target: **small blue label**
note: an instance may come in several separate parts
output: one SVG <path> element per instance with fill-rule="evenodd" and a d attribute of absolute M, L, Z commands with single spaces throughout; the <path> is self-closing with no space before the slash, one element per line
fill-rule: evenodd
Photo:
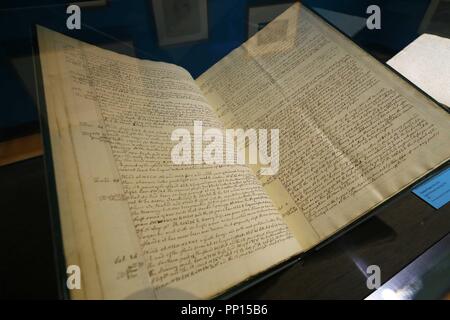
<path fill-rule="evenodd" d="M 412 192 L 436 209 L 440 208 L 450 201 L 450 167 L 448 167 L 441 172 L 431 177 L 417 186 L 412 189 Z"/>

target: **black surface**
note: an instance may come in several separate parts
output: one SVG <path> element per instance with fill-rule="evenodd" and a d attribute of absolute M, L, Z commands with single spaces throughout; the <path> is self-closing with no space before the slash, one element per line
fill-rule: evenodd
<path fill-rule="evenodd" d="M 29 58 L 31 51 L 31 30 L 38 24 L 90 43 L 116 51 L 141 58 L 175 63 L 185 68 L 196 78 L 224 56 L 248 39 L 249 11 L 256 6 L 267 6 L 283 2 L 293 2 L 293 0 L 208 0 L 208 40 L 182 43 L 174 46 L 162 47 L 158 46 L 157 27 L 151 2 L 147 0 L 108 0 L 106 5 L 93 8 L 82 8 L 82 30 L 68 30 L 66 26 L 66 4 L 75 1 L 57 0 L 1 0 L 0 5 L 0 81 L 2 92 L 2 104 L 0 108 L 0 140 L 22 135 L 29 126 L 37 126 L 38 116 L 32 90 L 34 84 L 33 79 L 32 64 Z M 343 1 L 327 0 L 303 0 L 304 4 L 317 9 L 324 9 L 355 16 L 364 17 L 368 16 L 366 10 L 369 5 L 379 5 L 382 11 L 382 30 L 369 30 L 364 28 L 352 37 L 354 41 L 381 60 L 385 61 L 403 48 L 418 36 L 418 29 L 430 0 L 347 0 Z M 436 18 L 440 18 L 432 26 L 433 31 L 442 33 L 448 29 L 448 9 Z M 337 28 L 347 25 L 346 21 L 338 21 Z M 124 41 L 127 45 L 118 45 Z"/>
<path fill-rule="evenodd" d="M 0 298 L 58 298 L 58 293 L 56 283 L 56 274 L 49 214 L 43 162 L 41 157 L 6 166 L 0 167 L 0 210 L 1 214 L 0 233 L 0 251 L 2 256 L 0 266 Z"/>
<path fill-rule="evenodd" d="M 376 264 L 380 266 L 383 283 L 444 236 L 450 232 L 450 205 L 448 204 L 439 210 L 434 209 L 408 191 L 397 197 L 386 206 L 377 209 L 377 214 L 319 250 L 308 254 L 300 262 L 239 294 L 235 298 L 295 299 L 300 298 L 317 299 L 321 298 L 340 299 L 364 299 L 371 291 L 366 288 L 365 265 Z M 0 205 L 2 216 L 0 227 L 0 251 L 3 255 L 0 270 L 0 298 L 58 298 L 58 292 L 50 220 L 42 158 L 39 157 L 11 165 L 0 167 Z"/>

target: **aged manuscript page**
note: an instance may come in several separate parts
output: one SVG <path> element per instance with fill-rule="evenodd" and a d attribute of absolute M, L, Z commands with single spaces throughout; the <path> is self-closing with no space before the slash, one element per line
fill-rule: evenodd
<path fill-rule="evenodd" d="M 174 65 L 141 60 L 113 53 L 39 27 L 38 35 L 50 134 L 67 265 L 75 264 L 81 267 L 83 283 L 82 290 L 72 292 L 74 298 L 209 298 L 303 251 L 253 172 L 247 166 L 175 166 L 171 160 L 171 132 L 176 128 L 192 127 L 194 120 L 202 120 L 204 126 L 220 128 L 224 126 L 206 101 L 197 85 L 187 71 Z"/>
<path fill-rule="evenodd" d="M 342 35 L 333 29 L 308 10 L 297 3 L 243 45 L 232 52 L 197 79 L 198 85 L 226 127 L 280 129 L 280 169 L 276 177 L 259 177 L 289 227 L 304 248 L 312 247 L 406 187 L 450 158 L 450 116 L 434 103 Z"/>

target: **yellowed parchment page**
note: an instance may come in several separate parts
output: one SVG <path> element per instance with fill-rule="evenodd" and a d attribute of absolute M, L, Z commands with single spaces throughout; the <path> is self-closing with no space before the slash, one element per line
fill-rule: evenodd
<path fill-rule="evenodd" d="M 449 159 L 450 155 L 450 126 L 449 115 L 430 100 L 342 35 L 333 29 L 298 2 L 258 33 L 211 68 L 196 80 L 200 88 L 227 128 L 280 129 L 280 170 L 274 178 L 259 177 L 268 193 L 280 211 L 289 227 L 304 248 L 310 248 L 336 232 Z"/>
<path fill-rule="evenodd" d="M 207 298 L 215 296 L 246 279 L 302 251 L 300 246 L 289 230 L 253 172 L 247 166 L 177 166 L 172 163 L 170 155 L 174 142 L 170 139 L 172 131 L 177 128 L 191 128 L 195 120 L 202 120 L 204 126 L 219 128 L 223 126 L 208 104 L 192 77 L 182 68 L 168 64 L 141 60 L 107 51 L 40 27 L 38 31 L 46 101 L 49 114 L 49 122 L 65 251 L 68 263 L 80 264 L 84 281 L 84 295 L 72 295 L 76 297 L 101 298 Z"/>

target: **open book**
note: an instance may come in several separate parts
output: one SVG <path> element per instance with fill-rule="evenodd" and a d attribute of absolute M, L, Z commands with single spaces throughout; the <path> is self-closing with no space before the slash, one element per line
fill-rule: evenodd
<path fill-rule="evenodd" d="M 66 264 L 81 266 L 81 290 L 71 290 L 71 298 L 211 298 L 317 245 L 448 160 L 450 156 L 450 116 L 433 101 L 365 52 L 306 8 L 297 3 L 195 80 L 183 68 L 165 63 L 141 60 L 101 49 L 41 27 L 37 31 L 46 108 Z M 171 132 L 176 128 L 192 127 L 194 121 L 202 121 L 204 126 L 215 128 L 276 128 L 280 129 L 279 170 L 274 176 L 261 175 L 258 166 L 234 165 L 175 165 L 171 160 Z"/>

